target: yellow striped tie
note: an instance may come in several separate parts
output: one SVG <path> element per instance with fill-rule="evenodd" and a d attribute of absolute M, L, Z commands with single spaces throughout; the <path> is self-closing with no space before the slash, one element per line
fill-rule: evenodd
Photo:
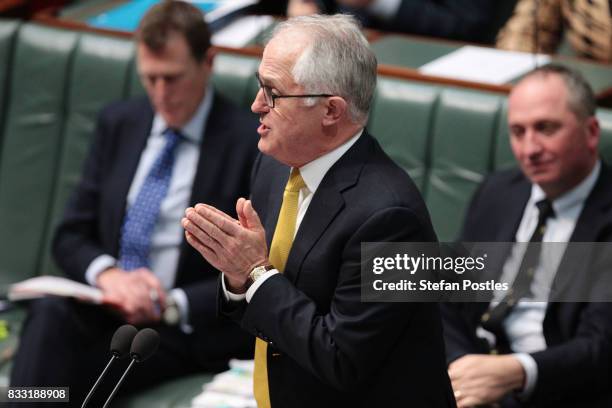
<path fill-rule="evenodd" d="M 291 174 L 284 191 L 283 200 L 271 245 L 269 257 L 270 262 L 281 274 L 284 270 L 292 244 L 295 232 L 298 209 L 298 205 L 299 191 L 306 186 L 300 174 L 299 169 L 293 168 Z M 267 343 L 259 338 L 256 338 L 254 380 L 254 393 L 258 408 L 271 408 L 268 380 L 267 363 Z"/>

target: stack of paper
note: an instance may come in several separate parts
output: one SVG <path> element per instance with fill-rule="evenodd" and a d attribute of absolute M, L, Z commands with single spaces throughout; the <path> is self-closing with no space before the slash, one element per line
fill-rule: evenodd
<path fill-rule="evenodd" d="M 507 51 L 475 46 L 464 46 L 455 51 L 434 60 L 420 67 L 419 71 L 424 74 L 470 81 L 500 85 L 508 82 L 539 66 L 545 65 L 550 61 L 550 57 L 540 54 L 536 55 L 522 52 Z"/>
<path fill-rule="evenodd" d="M 10 301 L 15 301 L 42 297 L 48 295 L 71 297 L 87 302 L 99 304 L 103 302 L 103 295 L 100 289 L 87 285 L 65 278 L 53 276 L 42 276 L 28 279 L 10 286 L 8 297 Z"/>
<path fill-rule="evenodd" d="M 257 406 L 253 394 L 253 376 L 254 364 L 253 360 L 230 360 L 230 370 L 216 375 L 211 382 L 204 385 L 202 393 L 195 397 L 192 401 L 192 408 L 256 408 Z"/>

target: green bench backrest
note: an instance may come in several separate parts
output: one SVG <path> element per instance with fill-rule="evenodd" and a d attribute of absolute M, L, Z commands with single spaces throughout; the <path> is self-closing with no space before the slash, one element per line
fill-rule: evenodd
<path fill-rule="evenodd" d="M 78 33 L 53 29 L 36 25 L 25 25 L 20 28 L 13 62 L 10 69 L 11 80 L 7 114 L 2 133 L 3 141 L 0 166 L 0 285 L 35 274 L 39 253 L 49 216 L 50 200 L 53 190 L 58 160 L 62 143 L 61 137 L 65 122 L 65 105 L 73 51 L 78 39 Z"/>
<path fill-rule="evenodd" d="M 427 175 L 426 171 L 429 166 L 429 154 L 432 126 L 438 100 L 439 88 L 427 85 L 419 84 L 388 78 L 379 78 L 374 103 L 372 108 L 368 125 L 369 131 L 377 137 L 387 154 L 409 173 L 422 192 Z"/>
<path fill-rule="evenodd" d="M 0 19 L 0 61 L 5 62 L 0 65 L 0 129 L 4 127 L 4 123 L 6 103 L 9 96 L 8 90 L 10 82 L 10 68 L 12 65 L 14 46 L 14 42 L 17 31 L 19 27 L 19 22 L 15 21 Z M 1 154 L 2 138 L 2 132 L 0 131 L 0 152 Z"/>
<path fill-rule="evenodd" d="M 62 30 L 34 24 L 23 24 L 19 30 L 16 22 L 0 21 L 0 55 L 6 62 L 0 69 L 0 91 L 5 97 L 0 102 L 0 114 L 4 108 L 4 121 L 0 120 L 0 285 L 43 273 L 58 273 L 49 256 L 50 239 L 70 192 L 77 183 L 94 128 L 98 110 L 110 101 L 144 93 L 136 72 L 133 44 L 128 40 Z M 423 193 L 440 240 L 453 240 L 462 221 L 466 205 L 479 182 L 488 172 L 515 165 L 509 147 L 505 120 L 506 98 L 501 95 L 380 77 L 368 127 L 391 157 L 412 176 Z M 254 74 L 258 64 L 258 58 L 222 53 L 216 57 L 212 81 L 220 92 L 242 106 L 249 107 L 258 89 Z M 612 163 L 612 111 L 601 109 L 597 112 L 602 124 L 602 156 Z"/>

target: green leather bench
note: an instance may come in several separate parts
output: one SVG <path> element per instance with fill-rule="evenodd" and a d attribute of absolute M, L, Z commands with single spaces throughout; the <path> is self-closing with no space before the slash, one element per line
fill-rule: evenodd
<path fill-rule="evenodd" d="M 133 44 L 126 39 L 67 30 L 39 24 L 0 20 L 0 290 L 5 290 L 8 284 L 40 274 L 60 274 L 49 255 L 49 242 L 68 195 L 77 182 L 94 127 L 97 112 L 110 101 L 143 93 L 135 69 Z M 368 126 L 386 150 L 416 181 L 424 196 L 440 239 L 448 241 L 455 237 L 469 199 L 477 185 L 488 172 L 513 165 L 505 127 L 506 95 L 446 87 L 380 76 L 376 95 Z M 249 107 L 258 88 L 254 75 L 259 58 L 220 52 L 215 61 L 213 81 L 219 91 L 240 105 Z M 204 373 L 163 384 L 139 395 L 121 400 L 117 405 L 127 407 L 186 407 L 210 376 Z M 0 386 L 5 385 L 9 365 L 1 357 L 16 344 L 24 310 L 15 310 L 0 315 L 12 325 L 9 340 L 0 341 Z M 612 159 L 612 110 L 599 110 L 603 132 L 602 151 L 605 158 Z"/>

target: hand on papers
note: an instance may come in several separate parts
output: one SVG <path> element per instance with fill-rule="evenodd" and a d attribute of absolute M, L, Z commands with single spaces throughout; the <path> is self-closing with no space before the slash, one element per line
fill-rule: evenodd
<path fill-rule="evenodd" d="M 482 355 L 472 354 L 463 356 L 450 364 L 448 372 L 451 380 L 458 408 L 471 407 L 495 402 L 499 400 L 508 392 L 523 388 L 525 374 L 521 364 L 513 355 Z"/>
<path fill-rule="evenodd" d="M 165 292 L 159 280 L 150 270 L 143 268 L 127 272 L 119 268 L 110 268 L 99 275 L 97 279 L 97 285 L 102 289 L 104 296 L 103 302 L 115 306 L 128 323 L 136 325 L 157 322 L 161 319 L 161 312 L 165 306 Z"/>
<path fill-rule="evenodd" d="M 182 221 L 188 243 L 194 247 L 210 264 L 225 274 L 229 290 L 235 293 L 242 293 L 250 271 L 258 266 L 268 264 L 268 250 L 265 235 L 265 231 L 258 216 L 253 207 L 251 201 L 240 198 L 237 202 L 236 209 L 239 221 L 215 208 L 205 204 L 199 204 L 192 208 L 188 208 Z"/>

